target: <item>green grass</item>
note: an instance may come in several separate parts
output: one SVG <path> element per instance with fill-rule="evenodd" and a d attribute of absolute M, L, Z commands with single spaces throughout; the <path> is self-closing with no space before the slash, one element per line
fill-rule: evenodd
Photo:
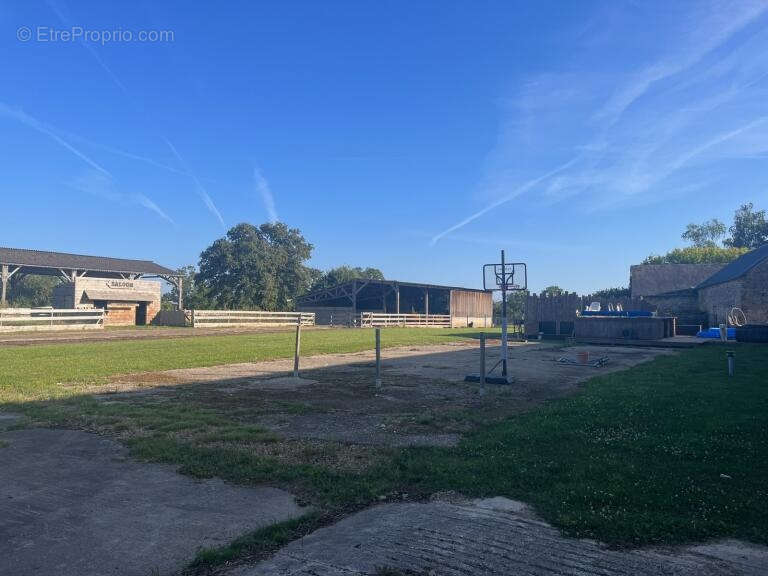
<path fill-rule="evenodd" d="M 182 393 L 171 401 L 142 397 L 110 404 L 87 396 L 65 398 L 55 383 L 75 379 L 95 380 L 120 372 L 213 364 L 291 356 L 291 334 L 254 334 L 161 341 L 66 345 L 0 350 L 4 381 L 0 389 L 7 408 L 25 411 L 41 423 L 90 427 L 122 436 L 134 455 L 145 460 L 179 464 L 181 472 L 200 477 L 218 476 L 247 486 L 264 483 L 286 487 L 317 508 L 320 515 L 247 535 L 223 549 L 203 551 L 198 559 L 198 568 L 271 550 L 319 523 L 318 518 L 336 517 L 382 500 L 418 499 L 449 489 L 471 497 L 506 496 L 530 503 L 547 520 L 571 536 L 594 538 L 615 545 L 671 544 L 729 537 L 768 543 L 768 346 L 736 344 L 737 373 L 733 379 L 725 375 L 725 349 L 718 345 L 705 346 L 590 380 L 577 394 L 544 405 L 524 414 L 493 422 L 467 415 L 471 430 L 455 448 L 376 449 L 368 466 L 358 471 L 334 468 L 308 454 L 287 461 L 253 449 L 281 440 L 220 406 L 207 406 Z M 306 332 L 303 353 L 352 351 L 370 348 L 373 332 L 360 330 Z M 470 331 L 392 330 L 384 331 L 386 345 L 441 342 L 475 335 Z M 424 425 L 440 426 L 429 412 L 423 416 Z"/>
<path fill-rule="evenodd" d="M 58 387 L 59 383 L 91 383 L 103 381 L 111 375 L 257 361 L 292 357 L 295 337 L 294 332 L 274 332 L 185 338 L 58 344 L 53 345 L 0 348 L 0 403 L 61 398 L 78 393 L 78 389 Z M 374 343 L 374 330 L 331 329 L 303 331 L 301 347 L 302 355 L 353 352 L 373 349 Z M 388 347 L 421 344 L 437 344 L 477 337 L 480 331 L 475 329 L 443 329 L 393 328 L 382 330 L 382 347 Z"/>

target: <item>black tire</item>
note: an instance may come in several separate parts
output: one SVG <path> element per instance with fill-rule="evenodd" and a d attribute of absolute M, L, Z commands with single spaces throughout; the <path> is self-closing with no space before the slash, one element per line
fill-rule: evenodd
<path fill-rule="evenodd" d="M 736 340 L 740 342 L 745 342 L 768 343 L 768 324 L 748 324 L 744 326 L 736 328 Z"/>

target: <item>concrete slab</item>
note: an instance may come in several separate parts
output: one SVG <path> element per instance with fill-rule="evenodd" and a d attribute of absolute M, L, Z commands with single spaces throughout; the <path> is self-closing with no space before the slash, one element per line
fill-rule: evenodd
<path fill-rule="evenodd" d="M 768 574 L 768 548 L 746 545 L 731 541 L 679 549 L 611 550 L 593 541 L 563 538 L 558 531 L 538 518 L 523 504 L 503 497 L 465 502 L 445 502 L 386 504 L 363 511 L 296 541 L 281 549 L 274 557 L 255 566 L 239 567 L 229 572 L 229 576 L 345 576 L 371 574 L 383 567 L 444 576 L 572 575 L 677 576 L 755 576 Z"/>
<path fill-rule="evenodd" d="M 19 576 L 54 574 L 61 576 L 85 576 L 170 574 L 191 561 L 199 548 L 225 545 L 243 533 L 305 513 L 290 494 L 274 487 L 249 488 L 232 486 L 218 479 L 201 481 L 178 474 L 172 466 L 140 463 L 127 457 L 126 449 L 112 440 L 79 431 L 33 429 L 1 433 L 0 453 L 0 574 Z"/>

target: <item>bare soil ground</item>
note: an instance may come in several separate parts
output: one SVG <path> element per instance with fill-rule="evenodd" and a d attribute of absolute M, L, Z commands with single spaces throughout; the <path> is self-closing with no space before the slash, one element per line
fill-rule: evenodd
<path fill-rule="evenodd" d="M 227 412 L 251 423 L 265 426 L 285 439 L 307 439 L 379 446 L 429 445 L 451 445 L 457 443 L 461 433 L 477 422 L 518 412 L 545 400 L 563 395 L 575 390 L 579 383 L 597 374 L 624 369 L 670 350 L 591 346 L 566 348 L 538 343 L 521 343 L 510 347 L 510 373 L 515 381 L 510 385 L 488 385 L 481 390 L 478 383 L 464 383 L 464 376 L 479 369 L 479 349 L 477 344 L 456 343 L 448 345 L 415 346 L 383 350 L 383 386 L 379 389 L 372 386 L 375 372 L 374 352 L 326 355 L 301 358 L 301 379 L 292 379 L 292 360 L 280 360 L 119 376 L 92 391 L 102 393 L 100 399 L 118 402 L 147 396 L 173 398 L 183 395 L 207 406 L 225 407 Z M 559 363 L 561 357 L 575 358 L 578 352 L 588 350 L 592 358 L 607 357 L 608 363 L 601 368 Z M 499 359 L 499 347 L 492 342 L 487 354 L 489 368 Z"/>

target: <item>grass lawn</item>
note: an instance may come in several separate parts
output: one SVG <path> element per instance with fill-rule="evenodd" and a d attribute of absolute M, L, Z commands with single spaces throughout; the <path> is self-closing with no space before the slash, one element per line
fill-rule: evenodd
<path fill-rule="evenodd" d="M 216 476 L 241 484 L 267 483 L 286 487 L 317 508 L 313 516 L 245 536 L 224 549 L 201 553 L 198 566 L 242 556 L 262 554 L 332 519 L 381 500 L 419 499 L 448 489 L 474 497 L 503 495 L 528 502 L 547 520 L 569 535 L 593 538 L 617 545 L 671 544 L 731 536 L 768 545 L 768 346 L 736 344 L 737 371 L 734 379 L 725 376 L 725 347 L 710 345 L 659 358 L 626 371 L 594 377 L 575 395 L 547 403 L 524 414 L 492 420 L 465 415 L 474 425 L 457 447 L 365 448 L 362 466 L 346 467 L 337 463 L 358 448 L 334 442 L 323 446 L 284 441 L 259 426 L 255 415 L 197 394 L 191 385 L 171 402 L 143 395 L 128 403 L 105 402 L 90 396 L 64 396 L 55 383 L 74 379 L 91 380 L 122 372 L 235 362 L 291 355 L 291 334 L 258 334 L 163 341 L 105 343 L 0 349 L 4 381 L 0 388 L 5 408 L 24 411 L 40 424 L 81 427 L 119 436 L 138 458 L 179 464 L 181 472 L 201 477 Z M 369 349 L 372 332 L 359 330 L 306 332 L 304 354 Z M 473 336 L 471 331 L 392 330 L 384 332 L 387 344 L 432 343 Z"/>
<path fill-rule="evenodd" d="M 75 394 L 78 389 L 58 387 L 57 383 L 94 383 L 111 375 L 268 360 L 293 356 L 295 336 L 293 331 L 193 337 L 170 339 L 54 344 L 50 345 L 0 348 L 0 403 L 47 399 Z M 371 350 L 374 345 L 374 330 L 335 329 L 331 330 L 307 330 L 302 333 L 301 354 L 306 355 L 352 352 Z M 424 344 L 438 344 L 474 338 L 481 332 L 477 329 L 392 328 L 382 330 L 382 347 Z"/>

